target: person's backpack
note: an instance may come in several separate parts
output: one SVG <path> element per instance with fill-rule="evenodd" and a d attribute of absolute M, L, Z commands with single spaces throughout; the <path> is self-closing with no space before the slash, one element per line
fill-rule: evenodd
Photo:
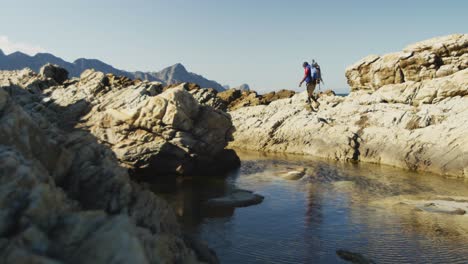
<path fill-rule="evenodd" d="M 313 59 L 311 64 L 316 70 L 314 76 L 312 76 L 315 81 L 316 79 L 316 81 L 318 85 L 321 81 L 323 84 L 323 81 L 320 67 L 316 61 L 314 60 Z"/>
<path fill-rule="evenodd" d="M 321 70 L 319 65 L 317 63 L 316 65 L 316 72 L 317 78 L 316 78 L 318 85 L 320 82 L 324 82 L 322 80 L 321 74 Z"/>

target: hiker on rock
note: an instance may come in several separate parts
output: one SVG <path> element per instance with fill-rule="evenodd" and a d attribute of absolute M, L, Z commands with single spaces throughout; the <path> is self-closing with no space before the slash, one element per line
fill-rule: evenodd
<path fill-rule="evenodd" d="M 318 81 L 317 74 L 318 76 L 317 70 L 313 67 L 312 67 L 306 62 L 304 62 L 303 65 L 305 72 L 304 76 L 299 85 L 299 87 L 301 87 L 303 82 L 307 83 L 306 84 L 307 93 L 308 93 L 307 103 L 311 103 L 310 99 L 311 99 L 315 102 L 317 109 L 319 105 L 320 105 L 314 95 L 314 91 L 317 84 L 317 79 Z"/>

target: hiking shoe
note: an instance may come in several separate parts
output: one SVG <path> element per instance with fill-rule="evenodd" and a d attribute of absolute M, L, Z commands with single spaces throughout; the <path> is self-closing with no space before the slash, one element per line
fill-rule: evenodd
<path fill-rule="evenodd" d="M 318 110 L 318 109 L 320 105 L 321 104 L 317 101 L 314 101 L 311 105 Z"/>

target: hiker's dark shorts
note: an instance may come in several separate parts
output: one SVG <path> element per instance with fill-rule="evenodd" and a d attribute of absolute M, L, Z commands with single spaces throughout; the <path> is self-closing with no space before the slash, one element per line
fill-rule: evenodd
<path fill-rule="evenodd" d="M 317 82 L 313 81 L 306 84 L 307 91 L 309 98 L 314 98 L 313 95 L 315 89 L 317 84 L 315 83 Z"/>

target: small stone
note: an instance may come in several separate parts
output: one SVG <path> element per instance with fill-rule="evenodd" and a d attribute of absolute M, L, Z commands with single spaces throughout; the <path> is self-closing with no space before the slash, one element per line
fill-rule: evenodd
<path fill-rule="evenodd" d="M 466 211 L 460 208 L 457 208 L 457 209 L 451 212 L 451 214 L 458 215 L 465 215 L 466 213 Z"/>
<path fill-rule="evenodd" d="M 306 173 L 306 169 L 304 168 L 298 168 L 298 169 L 286 172 L 281 174 L 281 177 L 287 180 L 298 180 L 302 178 L 305 174 Z"/>

